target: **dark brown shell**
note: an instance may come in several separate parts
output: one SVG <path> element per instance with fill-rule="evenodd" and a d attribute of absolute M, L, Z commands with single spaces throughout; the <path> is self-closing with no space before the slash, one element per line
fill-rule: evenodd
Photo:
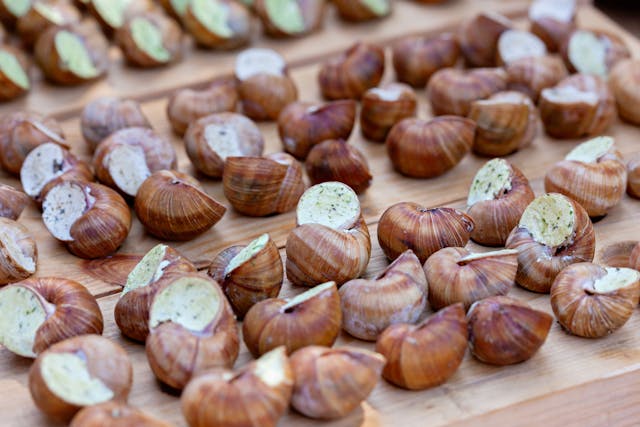
<path fill-rule="evenodd" d="M 486 363 L 497 365 L 508 365 L 522 362 L 531 358 L 544 343 L 553 322 L 553 317 L 545 312 L 533 309 L 524 302 L 503 296 L 495 296 L 478 301 L 472 306 L 467 314 L 469 337 L 469 344 L 471 352 L 476 358 Z"/>
<path fill-rule="evenodd" d="M 469 70 L 464 70 L 453 68 L 446 68 L 436 72 L 427 83 L 427 94 L 434 115 L 451 115 L 467 116 L 470 110 L 472 101 L 484 99 L 507 88 L 507 75 L 503 68 L 484 68 Z"/>
<path fill-rule="evenodd" d="M 543 90 L 539 103 L 539 110 L 541 119 L 548 134 L 556 138 L 576 138 L 593 135 L 600 135 L 611 125 L 616 116 L 616 109 L 614 97 L 606 82 L 601 78 L 592 75 L 574 74 L 564 79 L 553 88 Z M 570 87 L 581 92 L 594 93 L 597 97 L 597 102 L 593 104 L 585 102 L 556 102 L 547 98 L 546 91 L 551 91 L 555 88 L 564 88 Z"/>
<path fill-rule="evenodd" d="M 287 75 L 276 75 L 261 73 L 252 76 L 245 80 L 238 82 L 238 93 L 241 105 L 243 111 L 249 118 L 260 121 L 271 120 L 277 120 L 282 110 L 291 103 L 297 100 L 298 96 L 298 90 L 293 80 Z"/>
<path fill-rule="evenodd" d="M 101 97 L 93 100 L 84 107 L 81 118 L 81 127 L 82 135 L 92 151 L 97 147 L 100 142 L 118 130 L 130 127 L 151 127 L 150 123 L 142 111 L 139 104 L 134 100 L 111 97 Z"/>
<path fill-rule="evenodd" d="M 392 82 L 373 89 L 368 90 L 363 96 L 361 102 L 360 121 L 361 129 L 363 136 L 369 140 L 380 142 L 384 142 L 388 134 L 395 124 L 406 118 L 415 116 L 417 111 L 417 98 L 413 90 L 405 84 Z M 393 99 L 385 99 L 378 90 L 393 91 L 397 96 Z"/>
<path fill-rule="evenodd" d="M 393 127 L 386 140 L 387 152 L 395 169 L 404 175 L 420 178 L 429 178 L 441 175 L 455 167 L 470 150 L 473 144 L 476 126 L 472 120 L 456 116 L 443 116 L 428 120 L 413 118 L 404 119 Z"/>
<path fill-rule="evenodd" d="M 173 129 L 177 134 L 182 135 L 187 129 L 190 123 L 200 118 L 211 114 L 229 111 L 232 112 L 236 110 L 238 102 L 238 94 L 235 80 L 231 77 L 223 77 L 214 80 L 209 86 L 202 90 L 195 90 L 187 88 L 176 91 L 170 96 L 167 107 L 167 114 Z"/>
<path fill-rule="evenodd" d="M 497 46 L 498 39 L 503 32 L 511 28 L 514 24 L 503 16 L 495 13 L 490 12 L 488 13 L 480 13 L 462 23 L 458 28 L 457 35 L 461 51 L 468 65 L 475 67 L 489 67 L 495 65 Z"/>
<path fill-rule="evenodd" d="M 353 45 L 343 53 L 329 60 L 322 65 L 318 77 L 319 85 L 323 96 L 328 100 L 345 99 L 360 99 L 365 91 L 379 84 L 384 72 L 385 64 L 385 57 L 383 48 L 377 45 L 358 42 Z"/>
<path fill-rule="evenodd" d="M 310 179 L 312 185 L 324 182 L 332 181 L 336 181 L 344 183 L 351 187 L 355 192 L 359 194 L 363 192 L 370 186 L 372 178 L 366 158 L 357 148 L 343 140 L 327 140 L 313 147 L 305 163 L 307 173 Z"/>
<path fill-rule="evenodd" d="M 393 45 L 393 63 L 397 80 L 411 85 L 416 88 L 423 88 L 435 72 L 443 68 L 455 66 L 461 53 L 456 36 L 448 32 L 432 38 L 421 36 L 411 36 L 403 38 Z"/>
<path fill-rule="evenodd" d="M 223 174 L 223 185 L 225 195 L 233 207 L 240 213 L 250 216 L 263 216 L 287 212 L 295 208 L 298 200 L 306 188 L 302 176 L 302 165 L 290 155 L 283 153 L 278 153 L 263 157 L 229 157 L 226 162 Z"/>
<path fill-rule="evenodd" d="M 386 357 L 387 361 L 381 375 L 388 381 L 400 387 L 412 390 L 418 390 L 433 387 L 444 383 L 456 372 L 462 361 L 467 349 L 467 326 L 464 309 L 461 303 L 446 308 L 434 314 L 418 325 L 400 324 L 392 325 L 381 334 L 376 344 L 376 351 Z"/>
<path fill-rule="evenodd" d="M 305 159 L 314 146 L 328 139 L 348 139 L 354 126 L 357 108 L 357 103 L 352 100 L 339 100 L 323 104 L 306 102 L 295 102 L 288 105 L 281 113 L 278 119 L 278 131 L 285 150 L 300 160 Z"/>
<path fill-rule="evenodd" d="M 140 221 L 148 232 L 162 239 L 171 240 L 189 240 L 205 232 L 215 225 L 222 217 L 226 211 L 225 207 L 206 193 L 195 179 L 186 174 L 177 171 L 161 170 L 153 174 L 143 182 L 138 191 L 134 205 L 135 211 Z"/>
<path fill-rule="evenodd" d="M 466 245 L 474 228 L 473 220 L 468 215 L 456 209 L 443 207 L 427 209 L 415 203 L 409 202 L 401 202 L 390 207 L 382 214 L 378 226 L 378 241 L 387 258 L 394 260 L 409 248 L 413 251 L 423 264 L 431 254 L 444 247 L 462 247 Z"/>

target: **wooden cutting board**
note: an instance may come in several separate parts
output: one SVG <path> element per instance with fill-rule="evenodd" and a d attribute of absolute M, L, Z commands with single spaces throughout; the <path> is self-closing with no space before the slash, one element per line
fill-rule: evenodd
<path fill-rule="evenodd" d="M 358 410 L 341 420 L 330 422 L 313 421 L 291 412 L 281 421 L 280 426 L 346 426 L 481 425 L 493 426 L 548 425 L 579 426 L 637 425 L 640 414 L 640 333 L 640 317 L 636 313 L 623 329 L 603 339 L 590 340 L 569 336 L 555 323 L 546 343 L 529 362 L 502 368 L 485 365 L 467 355 L 459 371 L 445 385 L 417 393 L 398 389 L 381 380 L 369 399 Z M 177 86 L 196 86 L 231 70 L 234 54 L 190 50 L 184 63 L 162 71 L 134 71 L 124 67 L 115 49 L 113 68 L 108 78 L 91 86 L 65 90 L 38 83 L 32 94 L 18 102 L 0 106 L 0 113 L 26 107 L 59 117 L 74 152 L 84 159 L 91 159 L 79 133 L 78 114 L 83 104 L 97 95 L 112 94 L 131 96 L 141 100 L 143 108 L 157 132 L 172 140 L 178 151 L 180 170 L 193 173 L 180 139 L 172 134 L 165 115 L 166 95 Z M 422 6 L 410 1 L 397 1 L 394 16 L 382 22 L 362 24 L 345 24 L 330 13 L 323 31 L 305 39 L 286 41 L 266 40 L 256 35 L 254 44 L 275 47 L 287 57 L 302 100 L 320 99 L 316 78 L 321 61 L 359 39 L 387 44 L 403 35 L 413 33 L 433 34 L 453 29 L 461 20 L 481 10 L 503 11 L 524 27 L 527 1 L 457 0 L 441 6 Z M 38 276 L 62 275 L 79 281 L 98 297 L 105 319 L 105 334 L 125 347 L 134 363 L 134 384 L 129 402 L 179 425 L 184 425 L 178 398 L 160 387 L 149 369 L 142 346 L 122 338 L 113 320 L 113 310 L 120 288 L 104 277 L 102 281 L 87 274 L 85 262 L 72 256 L 46 232 L 35 207 L 30 207 L 20 219 L 37 237 L 40 254 Z M 372 259 L 365 276 L 371 277 L 388 265 L 376 241 L 376 224 L 385 208 L 399 201 L 414 201 L 429 206 L 449 206 L 464 208 L 468 187 L 476 171 L 487 160 L 470 154 L 453 170 L 439 178 L 424 180 L 406 179 L 393 171 L 383 145 L 364 141 L 356 127 L 350 142 L 366 153 L 374 178 L 372 186 L 360 199 L 373 239 Z M 259 219 L 242 217 L 231 209 L 211 231 L 193 241 L 174 245 L 202 268 L 219 251 L 230 244 L 245 243 L 267 231 L 282 249 L 288 233 L 295 225 L 294 213 Z M 19 358 L 0 348 L 0 424 L 8 426 L 55 426 L 34 407 L 27 388 L 27 374 L 31 361 Z M 554 141 L 541 132 L 531 147 L 508 158 L 530 178 L 537 195 L 543 193 L 543 173 L 580 141 Z M 619 240 L 640 239 L 640 202 L 627 197 L 595 226 L 598 251 Z M 607 29 L 623 36 L 637 58 L 640 54 L 640 43 L 590 6 L 584 6 L 579 15 L 580 25 Z M 640 128 L 617 121 L 609 131 L 625 156 L 640 149 Z M 132 231 L 119 253 L 143 253 L 157 243 L 135 219 Z M 551 313 L 548 296 L 514 289 L 510 295 L 526 300 L 535 307 Z M 282 150 L 274 123 L 259 124 L 265 136 L 267 153 Z M 207 192 L 228 206 L 219 181 L 203 180 Z M 348 344 L 372 349 L 374 344 L 361 342 L 343 334 L 336 345 Z M 428 118 L 431 112 L 423 92 L 419 90 L 419 116 Z M 302 292 L 285 281 L 282 294 L 287 296 Z M 243 347 L 236 366 L 244 365 L 252 358 Z M 19 186 L 16 179 L 0 173 L 0 181 Z M 393 80 L 392 70 L 386 71 L 385 80 Z"/>

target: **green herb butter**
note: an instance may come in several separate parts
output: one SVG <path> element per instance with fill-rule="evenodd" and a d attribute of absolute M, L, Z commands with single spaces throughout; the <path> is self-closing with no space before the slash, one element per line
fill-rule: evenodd
<path fill-rule="evenodd" d="M 301 33 L 305 31 L 305 23 L 300 6 L 296 0 L 266 0 L 265 3 L 267 13 L 273 24 L 282 31 L 291 34 Z"/>
<path fill-rule="evenodd" d="M 6 51 L 0 50 L 0 72 L 15 84 L 23 89 L 28 90 L 30 86 L 28 75 L 16 57 L 12 54 Z"/>
<path fill-rule="evenodd" d="M 224 4 L 216 0 L 192 0 L 191 6 L 193 13 L 199 22 L 212 32 L 223 38 L 231 38 L 233 35 L 233 31 L 228 24 L 229 14 L 229 8 Z"/>
<path fill-rule="evenodd" d="M 69 70 L 81 78 L 87 79 L 96 78 L 100 73 L 93 63 L 86 47 L 79 36 L 69 31 L 62 30 L 57 33 L 55 37 L 55 48 L 60 58 L 62 68 Z"/>

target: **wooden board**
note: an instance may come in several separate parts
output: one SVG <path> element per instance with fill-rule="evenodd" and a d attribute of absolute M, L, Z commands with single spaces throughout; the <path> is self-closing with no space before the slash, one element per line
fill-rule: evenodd
<path fill-rule="evenodd" d="M 286 414 L 280 426 L 313 426 L 510 425 L 578 425 L 583 426 L 634 425 L 640 414 L 637 396 L 640 391 L 640 317 L 636 314 L 623 329 L 603 339 L 589 340 L 569 336 L 555 323 L 546 343 L 535 357 L 523 364 L 501 368 L 484 365 L 467 355 L 459 371 L 443 386 L 420 392 L 403 391 L 381 380 L 367 402 L 347 418 L 328 423 L 309 420 L 293 412 Z M 398 201 L 415 201 L 428 206 L 449 206 L 464 208 L 468 187 L 473 176 L 486 159 L 469 155 L 458 167 L 441 177 L 429 180 L 406 179 L 394 172 L 386 156 L 384 145 L 363 141 L 357 128 L 350 141 L 367 155 L 374 178 L 373 185 L 360 199 L 373 239 L 373 254 L 366 276 L 371 277 L 388 265 L 376 241 L 376 224 L 383 210 Z M 134 365 L 134 384 L 130 402 L 179 425 L 184 425 L 178 398 L 161 389 L 148 367 L 142 346 L 122 338 L 113 321 L 113 310 L 120 287 L 88 276 L 82 261 L 68 254 L 63 246 L 53 240 L 43 227 L 37 210 L 30 207 L 20 219 L 37 235 L 40 254 L 38 275 L 63 275 L 80 281 L 97 296 L 106 320 L 105 335 L 123 345 L 131 355 Z M 301 99 L 320 99 L 316 79 L 320 59 L 350 44 L 354 38 L 389 40 L 406 32 L 424 31 L 430 33 L 447 29 L 474 8 L 500 5 L 516 15 L 522 15 L 524 2 L 459 1 L 442 8 L 418 7 L 410 2 L 397 2 L 396 15 L 380 27 L 390 31 L 383 37 L 369 25 L 346 29 L 338 35 L 322 33 L 321 43 L 291 53 L 295 56 L 292 74 L 300 89 Z M 281 249 L 295 221 L 293 213 L 258 219 L 245 218 L 230 210 L 216 227 L 197 239 L 174 246 L 202 267 L 221 249 L 231 244 L 247 242 L 261 233 L 269 232 Z M 16 357 L 0 347 L 0 387 L 4 398 L 0 400 L 1 424 L 9 426 L 41 426 L 54 425 L 37 411 L 29 396 L 26 377 L 31 361 Z M 532 147 L 508 157 L 530 178 L 537 194 L 543 193 L 543 173 L 580 141 L 552 141 L 541 132 Z M 639 239 L 640 202 L 627 198 L 596 225 L 597 250 L 620 240 Z M 48 104 L 67 93 L 42 88 L 39 98 L 47 107 L 44 112 L 57 114 L 75 152 L 85 159 L 91 158 L 80 137 L 77 115 L 79 102 L 59 107 Z M 180 140 L 171 134 L 165 115 L 166 98 L 162 95 L 171 85 L 141 95 L 144 110 L 159 133 L 172 139 L 178 151 L 180 170 L 193 172 Z M 624 36 L 636 56 L 640 55 L 640 43 L 594 9 L 586 6 L 579 14 L 581 24 L 610 30 Z M 640 128 L 617 121 L 609 133 L 616 138 L 624 155 L 639 150 Z M 143 253 L 158 241 L 146 235 L 136 220 L 132 231 L 120 253 Z M 529 301 L 535 307 L 551 313 L 548 296 L 513 289 L 512 296 Z M 274 123 L 260 124 L 267 143 L 267 152 L 278 152 L 281 148 Z M 206 190 L 227 205 L 219 181 L 203 180 Z M 355 345 L 371 349 L 373 344 L 360 342 L 343 333 L 336 345 Z M 420 116 L 428 117 L 430 113 L 423 91 L 419 91 Z M 216 74 L 212 72 L 203 77 L 195 75 L 192 81 L 172 81 L 181 85 L 197 83 Z M 282 294 L 288 296 L 303 291 L 285 282 Z M 243 347 L 236 366 L 245 364 L 251 357 Z M 20 185 L 15 179 L 0 174 L 1 182 Z M 283 52 L 305 39 L 280 46 Z M 82 102 L 96 94 L 83 94 Z M 385 80 L 393 79 L 392 72 L 387 72 Z M 326 26 L 344 27 L 331 21 Z M 105 91 L 119 93 L 116 86 Z M 414 20 L 422 23 L 411 28 Z"/>
<path fill-rule="evenodd" d="M 268 47 L 280 51 L 291 66 L 311 63 L 343 49 L 353 40 L 364 37 L 369 41 L 384 42 L 407 34 L 432 32 L 455 26 L 460 20 L 486 10 L 498 11 L 510 17 L 520 16 L 525 12 L 529 0 L 454 0 L 442 5 L 426 6 L 410 1 L 397 1 L 392 19 L 356 24 L 346 24 L 338 19 L 334 8 L 327 8 L 323 30 L 303 38 L 287 39 L 269 39 L 260 35 L 261 28 L 256 19 L 252 28 L 252 46 Z M 34 109 L 48 114 L 59 113 L 73 114 L 94 97 L 110 94 L 143 99 L 155 98 L 180 87 L 204 84 L 215 76 L 232 71 L 236 52 L 213 51 L 195 48 L 190 40 L 185 40 L 184 61 L 169 68 L 158 70 L 141 70 L 129 68 L 124 62 L 121 53 L 115 47 L 110 50 L 111 65 L 107 77 L 99 82 L 74 88 L 56 87 L 42 81 L 42 76 L 37 74 L 33 93 L 20 101 L 7 105 L 0 105 L 0 114 L 13 108 Z"/>

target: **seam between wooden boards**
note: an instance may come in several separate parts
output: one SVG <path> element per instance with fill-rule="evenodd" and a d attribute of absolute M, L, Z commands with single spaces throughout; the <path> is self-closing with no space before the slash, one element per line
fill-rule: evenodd
<path fill-rule="evenodd" d="M 204 87 L 214 79 L 222 77 L 228 77 L 233 75 L 231 71 L 227 70 L 213 77 L 183 85 L 179 85 L 141 95 L 130 97 L 135 100 L 141 103 L 153 101 L 168 96 L 177 90 L 189 88 L 195 89 Z M 398 40 L 405 37 L 415 35 L 432 36 L 444 32 L 454 31 L 461 23 L 449 24 L 422 32 L 412 32 L 398 36 L 388 37 L 371 41 L 386 48 Z M 291 70 L 301 68 L 321 62 L 338 54 L 346 49 L 346 45 L 344 48 L 331 50 L 317 55 L 311 55 L 300 59 L 292 60 L 287 63 L 287 68 Z M 71 108 L 73 109 L 59 111 L 55 113 L 50 114 L 50 116 L 59 120 L 66 120 L 71 119 L 81 114 L 81 108 Z M 516 10 L 512 11 L 507 11 L 504 15 L 511 19 L 516 19 L 521 18 L 527 15 L 527 10 Z"/>

